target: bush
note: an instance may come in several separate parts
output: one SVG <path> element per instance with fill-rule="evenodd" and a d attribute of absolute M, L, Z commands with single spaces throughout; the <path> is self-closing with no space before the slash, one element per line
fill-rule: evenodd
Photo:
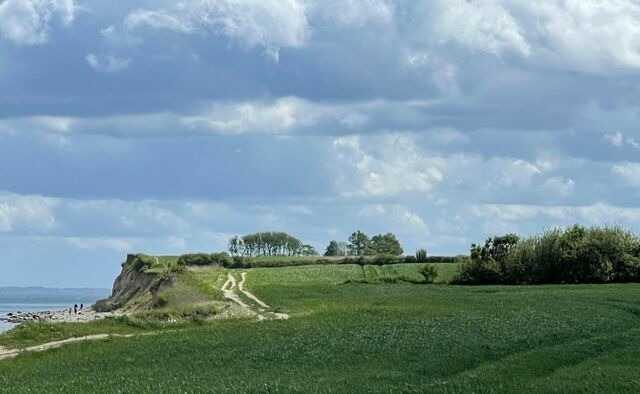
<path fill-rule="evenodd" d="M 587 228 L 576 225 L 563 230 L 557 229 L 547 231 L 541 235 L 520 239 L 513 235 L 489 238 L 483 246 L 472 245 L 470 260 L 460 265 L 459 273 L 453 282 L 465 284 L 592 283 L 640 281 L 640 239 L 629 231 L 616 227 L 597 227 Z"/>
<path fill-rule="evenodd" d="M 430 264 L 425 264 L 419 271 L 419 272 L 425 279 L 425 283 L 434 283 L 434 282 L 438 276 L 438 270 L 437 266 Z"/>
<path fill-rule="evenodd" d="M 226 266 L 230 265 L 233 261 L 231 257 L 227 253 L 223 252 L 219 253 L 208 254 L 204 253 L 186 254 L 181 256 L 178 261 L 178 265 L 187 266 L 202 266 L 215 265 Z"/>

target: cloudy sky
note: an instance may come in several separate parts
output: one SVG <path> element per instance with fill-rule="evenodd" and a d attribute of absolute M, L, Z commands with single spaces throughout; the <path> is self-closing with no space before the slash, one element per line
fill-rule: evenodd
<path fill-rule="evenodd" d="M 0 285 L 110 286 L 127 252 L 162 254 L 225 249 L 228 236 L 263 230 L 285 230 L 323 250 L 330 239 L 344 239 L 357 227 L 370 234 L 393 231 L 408 252 L 425 246 L 431 254 L 465 254 L 470 243 L 501 232 L 535 233 L 550 227 L 571 224 L 620 224 L 640 231 L 640 138 L 638 100 L 640 96 L 640 2 L 633 0 L 181 0 L 98 1 L 94 0 L 0 0 Z"/>

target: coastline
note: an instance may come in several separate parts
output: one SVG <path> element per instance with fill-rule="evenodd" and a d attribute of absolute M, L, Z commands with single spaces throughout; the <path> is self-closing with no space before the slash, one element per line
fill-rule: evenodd
<path fill-rule="evenodd" d="M 23 312 L 19 311 L 13 312 L 9 312 L 5 315 L 0 317 L 0 323 L 7 323 L 11 325 L 8 329 L 0 332 L 4 332 L 17 326 L 22 323 L 27 322 L 60 323 L 80 323 L 100 320 L 113 315 L 113 312 L 96 312 L 91 306 L 84 309 L 69 313 L 69 309 L 60 310 L 32 311 Z"/>

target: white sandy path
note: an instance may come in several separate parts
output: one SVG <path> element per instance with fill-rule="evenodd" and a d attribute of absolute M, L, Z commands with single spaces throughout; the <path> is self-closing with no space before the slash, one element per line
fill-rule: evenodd
<path fill-rule="evenodd" d="M 245 303 L 241 300 L 237 294 L 233 289 L 235 288 L 236 284 L 236 280 L 230 272 L 227 280 L 223 285 L 222 289 L 224 297 L 234 302 L 243 308 L 250 310 L 251 308 Z"/>
<path fill-rule="evenodd" d="M 243 286 L 246 280 L 246 272 L 242 272 L 244 273 L 241 273 L 242 281 L 240 282 L 238 286 L 240 291 L 246 296 L 261 306 L 267 309 L 271 307 L 259 299 L 254 295 L 248 291 L 244 290 Z"/>
<path fill-rule="evenodd" d="M 113 337 L 128 338 L 137 335 L 144 335 L 142 334 L 98 334 L 88 336 L 71 338 L 63 340 L 51 342 L 22 349 L 9 349 L 0 347 L 0 360 L 15 357 L 24 352 L 40 352 L 63 346 L 67 344 L 89 341 L 94 341 L 107 339 Z"/>

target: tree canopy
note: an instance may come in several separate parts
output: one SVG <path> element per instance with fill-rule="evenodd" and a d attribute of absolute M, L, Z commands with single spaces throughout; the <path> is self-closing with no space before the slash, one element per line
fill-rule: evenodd
<path fill-rule="evenodd" d="M 228 245 L 228 249 L 231 255 L 236 256 L 299 256 L 316 255 L 317 253 L 311 245 L 304 244 L 298 239 L 284 232 L 261 232 L 245 235 L 241 237 L 235 236 L 230 239 Z"/>
<path fill-rule="evenodd" d="M 395 235 L 391 233 L 381 234 L 373 236 L 368 246 L 375 254 L 380 255 L 382 254 L 387 255 L 398 256 L 403 254 L 403 250 L 400 244 Z"/>

